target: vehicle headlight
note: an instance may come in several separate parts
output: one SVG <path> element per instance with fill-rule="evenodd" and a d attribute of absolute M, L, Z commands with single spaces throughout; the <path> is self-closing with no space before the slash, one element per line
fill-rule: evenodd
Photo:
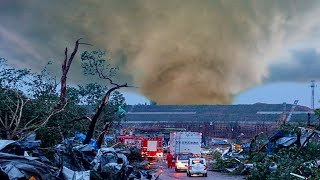
<path fill-rule="evenodd" d="M 183 167 L 184 166 L 181 162 L 177 162 L 176 166 L 179 167 Z"/>
<path fill-rule="evenodd" d="M 156 153 L 156 156 L 159 157 L 163 157 L 163 153 Z"/>

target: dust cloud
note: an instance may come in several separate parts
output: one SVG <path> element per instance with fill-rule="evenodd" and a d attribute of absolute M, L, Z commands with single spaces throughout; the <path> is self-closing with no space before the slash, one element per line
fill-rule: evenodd
<path fill-rule="evenodd" d="M 15 35 L 12 39 L 19 37 L 30 42 L 27 53 L 38 49 L 39 54 L 33 54 L 32 58 L 38 56 L 43 57 L 61 53 L 66 41 L 71 38 L 82 37 L 97 47 L 115 52 L 121 52 L 122 56 L 114 56 L 115 64 L 119 65 L 121 70 L 118 82 L 126 81 L 139 86 L 140 93 L 159 104 L 227 104 L 231 102 L 233 96 L 245 90 L 262 82 L 269 77 L 269 67 L 277 56 L 282 53 L 293 44 L 312 37 L 313 33 L 319 26 L 318 14 L 319 1 L 298 1 L 288 0 L 276 1 L 254 0 L 203 0 L 199 1 L 189 0 L 163 0 L 159 1 L 151 0 L 130 0 L 126 1 L 110 0 L 94 0 L 88 1 L 80 0 L 58 1 L 47 1 L 33 0 L 23 4 L 17 1 L 7 2 L 11 7 L 17 11 L 15 15 L 22 23 L 19 27 L 12 22 L 0 25 L 0 33 L 10 29 L 15 29 Z M 80 70 L 73 68 L 73 76 L 78 76 Z M 6 41 L 12 42 L 7 37 Z M 61 62 L 57 60 L 57 65 Z M 32 65 L 36 64 L 33 60 Z"/>

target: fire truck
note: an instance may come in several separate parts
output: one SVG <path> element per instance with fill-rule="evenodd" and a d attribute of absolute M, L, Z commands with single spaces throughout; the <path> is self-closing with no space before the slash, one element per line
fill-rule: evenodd
<path fill-rule="evenodd" d="M 143 138 L 141 146 L 141 153 L 142 157 L 155 158 L 159 157 L 163 157 L 163 147 L 162 149 L 163 138 L 158 137 L 154 138 L 149 137 L 147 138 Z"/>
<path fill-rule="evenodd" d="M 117 136 L 117 139 L 118 143 L 128 146 L 132 146 L 139 147 L 140 149 L 142 142 L 143 138 L 142 136 L 128 135 L 120 135 L 122 136 Z"/>
<path fill-rule="evenodd" d="M 129 146 L 134 146 L 139 148 L 141 152 L 141 155 L 142 157 L 151 158 L 163 157 L 163 147 L 162 149 L 163 138 L 159 137 L 145 137 L 137 135 L 123 135 L 117 137 L 119 143 Z"/>

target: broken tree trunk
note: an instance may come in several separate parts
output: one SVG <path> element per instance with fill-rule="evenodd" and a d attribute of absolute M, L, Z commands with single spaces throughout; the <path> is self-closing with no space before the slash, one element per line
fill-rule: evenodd
<path fill-rule="evenodd" d="M 86 135 L 86 137 L 84 141 L 83 140 L 83 144 L 89 144 L 90 141 L 93 136 L 94 130 L 95 130 L 95 126 L 101 114 L 104 107 L 107 103 L 110 97 L 111 93 L 115 90 L 119 89 L 123 87 L 128 87 L 127 83 L 122 85 L 117 85 L 114 87 L 108 90 L 103 99 L 99 105 L 95 113 L 91 119 L 91 120 L 88 131 Z"/>
<path fill-rule="evenodd" d="M 61 85 L 60 102 L 60 107 L 64 106 L 66 102 L 65 96 L 66 98 L 66 94 L 67 82 L 66 84 L 67 79 L 67 75 L 73 60 L 78 50 L 79 45 L 80 43 L 78 42 L 82 39 L 81 38 L 76 41 L 74 49 L 69 59 L 68 58 L 68 49 L 66 46 L 65 51 L 65 58 L 62 67 Z"/>
<path fill-rule="evenodd" d="M 96 142 L 97 142 L 98 149 L 99 147 L 100 149 L 103 142 L 105 136 L 109 130 L 109 129 L 111 126 L 110 122 L 107 122 L 104 127 L 103 130 L 98 137 Z"/>
<path fill-rule="evenodd" d="M 68 49 L 66 46 L 65 51 L 65 58 L 62 67 L 61 85 L 60 102 L 60 108 L 64 106 L 66 103 L 66 98 L 65 100 L 66 95 L 66 91 L 67 85 L 66 80 L 67 82 L 67 75 L 73 60 L 78 50 L 80 44 L 88 45 L 92 45 L 91 44 L 85 43 L 80 43 L 80 40 L 83 38 L 80 38 L 76 41 L 75 46 L 73 52 L 72 52 L 70 57 L 68 60 Z"/>

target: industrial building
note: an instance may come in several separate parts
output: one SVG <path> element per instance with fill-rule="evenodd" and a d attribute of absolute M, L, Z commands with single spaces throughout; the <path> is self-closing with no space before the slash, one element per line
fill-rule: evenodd
<path fill-rule="evenodd" d="M 179 128 L 183 128 L 189 131 L 195 131 L 203 133 L 204 136 L 210 138 L 223 138 L 234 139 L 241 136 L 242 139 L 251 138 L 258 133 L 263 132 L 268 135 L 272 134 L 284 120 L 289 121 L 285 123 L 307 123 L 309 114 L 311 123 L 313 124 L 318 123 L 318 119 L 314 114 L 313 110 L 304 106 L 288 104 L 271 104 L 255 103 L 257 104 L 243 105 L 202 105 L 198 106 L 192 105 L 134 105 L 126 106 L 127 115 L 123 124 L 124 127 L 129 127 L 133 129 L 148 129 Z"/>

